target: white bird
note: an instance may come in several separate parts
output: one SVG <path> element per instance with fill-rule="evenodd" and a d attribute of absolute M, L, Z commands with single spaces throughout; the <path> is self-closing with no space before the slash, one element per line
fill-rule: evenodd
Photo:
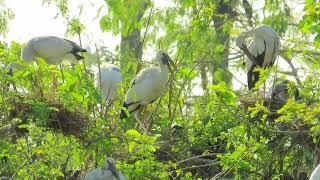
<path fill-rule="evenodd" d="M 310 180 L 320 180 L 320 163 L 314 170 L 311 175 L 309 179 Z"/>
<path fill-rule="evenodd" d="M 270 27 L 266 25 L 262 25 L 252 30 L 244 33 L 242 33 L 236 40 L 236 44 L 239 48 L 243 50 L 246 55 L 247 74 L 248 86 L 249 90 L 253 88 L 259 79 L 259 72 L 254 72 L 254 67 L 260 67 L 262 68 L 271 67 L 274 63 L 279 53 L 280 45 L 280 38 L 278 34 Z M 247 47 L 245 39 L 251 36 L 253 36 L 248 48 Z"/>
<path fill-rule="evenodd" d="M 22 49 L 22 59 L 26 62 L 30 62 L 36 60 L 36 58 L 41 58 L 45 60 L 48 64 L 60 64 L 73 62 L 76 60 L 80 60 L 85 58 L 77 53 L 84 52 L 88 52 L 75 43 L 69 40 L 57 37 L 51 36 L 44 36 L 42 37 L 37 37 L 33 38 L 28 41 L 26 46 Z"/>
<path fill-rule="evenodd" d="M 141 123 L 137 116 L 139 112 L 139 110 L 151 103 L 155 101 L 161 96 L 165 89 L 168 79 L 169 71 L 172 71 L 170 65 L 175 67 L 173 62 L 169 55 L 163 51 L 159 51 L 156 56 L 156 60 L 160 65 L 160 67 L 154 66 L 145 68 L 139 72 L 133 80 L 131 88 L 127 91 L 125 103 L 124 102 L 123 107 L 127 109 L 130 114 L 133 113 L 136 120 L 141 124 Z M 120 118 L 124 118 L 127 117 L 126 112 L 122 110 Z"/>
<path fill-rule="evenodd" d="M 111 101 L 115 98 L 117 90 L 118 89 L 123 78 L 121 72 L 119 68 L 112 64 L 102 64 L 100 68 L 100 73 L 98 69 L 95 74 L 95 86 L 98 90 L 99 89 L 101 88 L 101 92 L 103 100 Z"/>
<path fill-rule="evenodd" d="M 108 157 L 103 168 L 97 168 L 90 171 L 85 174 L 84 180 L 125 180 L 125 177 L 121 171 L 117 171 L 115 163 L 115 160 L 112 158 Z"/>

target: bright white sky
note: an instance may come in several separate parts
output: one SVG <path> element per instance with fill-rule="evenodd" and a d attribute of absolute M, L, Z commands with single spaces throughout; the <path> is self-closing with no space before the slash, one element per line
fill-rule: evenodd
<path fill-rule="evenodd" d="M 15 19 L 10 22 L 9 33 L 6 39 L 9 41 L 14 40 L 20 42 L 25 42 L 35 36 L 50 35 L 61 37 L 65 37 L 66 27 L 66 21 L 61 16 L 57 16 L 59 13 L 59 9 L 52 4 L 51 6 L 42 5 L 41 0 L 5 0 L 5 4 L 15 12 Z M 85 8 L 84 8 L 80 18 L 82 22 L 87 26 L 82 38 L 83 46 L 93 48 L 95 43 L 106 46 L 112 50 L 119 44 L 121 38 L 113 36 L 111 33 L 104 33 L 100 30 L 99 23 L 99 18 L 106 13 L 106 9 L 104 0 L 70 0 L 69 4 L 70 12 L 70 18 L 78 16 L 80 7 L 83 3 Z M 68 37 L 68 39 L 78 42 L 78 37 Z M 104 7 L 100 14 L 97 18 L 97 11 L 102 6 Z"/>

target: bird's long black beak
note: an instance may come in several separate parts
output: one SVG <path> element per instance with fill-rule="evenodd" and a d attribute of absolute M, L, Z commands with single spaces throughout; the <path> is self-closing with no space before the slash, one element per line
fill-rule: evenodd
<path fill-rule="evenodd" d="M 165 54 L 166 61 L 165 62 L 165 66 L 166 64 L 168 68 L 171 73 L 175 71 L 176 69 L 175 63 L 173 61 L 169 55 Z"/>
<path fill-rule="evenodd" d="M 111 163 L 108 161 L 106 162 L 109 164 L 109 168 L 108 171 L 109 169 L 116 178 L 117 179 L 119 179 L 119 176 L 116 169 L 115 165 Z"/>

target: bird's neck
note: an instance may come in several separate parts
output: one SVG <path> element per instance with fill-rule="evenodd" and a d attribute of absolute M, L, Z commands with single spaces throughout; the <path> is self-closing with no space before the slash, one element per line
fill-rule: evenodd
<path fill-rule="evenodd" d="M 169 69 L 165 64 L 161 63 L 160 66 L 161 72 L 165 73 L 169 73 Z"/>

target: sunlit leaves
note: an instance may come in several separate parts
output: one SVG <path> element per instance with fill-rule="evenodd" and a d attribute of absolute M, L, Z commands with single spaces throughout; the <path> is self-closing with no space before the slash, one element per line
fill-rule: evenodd
<path fill-rule="evenodd" d="M 85 26 L 81 23 L 79 19 L 75 18 L 73 19 L 69 22 L 69 24 L 67 30 L 67 34 L 71 36 L 77 35 L 84 31 L 85 30 Z"/>
<path fill-rule="evenodd" d="M 320 27 L 319 23 L 320 11 L 320 2 L 318 1 L 312 0 L 308 0 L 306 1 L 305 10 L 306 13 L 303 18 L 299 25 L 303 32 L 310 32 L 316 34 L 316 35 L 314 39 L 314 44 L 318 47 L 320 47 Z"/>
<path fill-rule="evenodd" d="M 8 24 L 10 21 L 10 20 L 14 19 L 14 14 L 11 9 L 7 8 L 2 2 L 0 5 L 0 35 L 2 36 L 7 34 L 8 30 Z"/>
<path fill-rule="evenodd" d="M 210 89 L 214 91 L 218 97 L 222 99 L 219 99 L 224 103 L 232 105 L 235 101 L 236 100 L 236 96 L 232 90 L 230 90 L 224 82 L 222 82 L 216 85 L 210 85 L 209 88 Z"/>

